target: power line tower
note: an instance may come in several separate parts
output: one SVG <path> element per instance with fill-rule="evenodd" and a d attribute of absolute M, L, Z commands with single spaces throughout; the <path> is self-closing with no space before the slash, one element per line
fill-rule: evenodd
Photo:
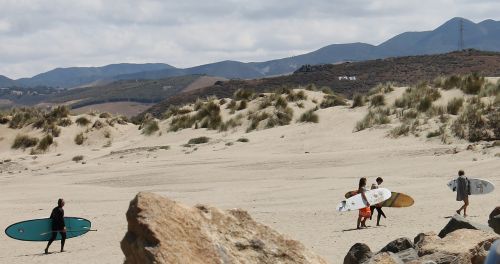
<path fill-rule="evenodd" d="M 464 28 L 463 19 L 461 18 L 459 22 L 459 41 L 458 45 L 459 51 L 463 51 L 464 49 L 464 43 L 463 36 Z"/>

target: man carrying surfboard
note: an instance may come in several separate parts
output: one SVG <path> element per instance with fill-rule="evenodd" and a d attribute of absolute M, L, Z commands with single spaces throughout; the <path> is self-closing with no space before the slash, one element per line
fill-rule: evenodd
<path fill-rule="evenodd" d="M 466 217 L 467 216 L 466 211 L 468 204 L 469 206 L 469 201 L 468 197 L 470 193 L 470 187 L 468 179 L 466 178 L 463 170 L 459 170 L 458 174 L 459 176 L 456 181 L 457 184 L 456 189 L 456 194 L 457 192 L 456 199 L 458 201 L 463 201 L 464 205 L 458 210 L 456 211 L 459 216 L 462 210 L 464 211 L 464 217 Z"/>
<path fill-rule="evenodd" d="M 364 202 L 365 202 L 366 206 L 366 207 L 359 209 L 359 213 L 357 223 L 357 229 L 366 228 L 366 220 L 371 217 L 370 205 L 365 195 L 366 189 L 366 185 L 367 179 L 364 177 L 360 179 L 358 187 L 358 193 L 360 193 Z"/>
<path fill-rule="evenodd" d="M 53 241 L 57 238 L 57 233 L 60 233 L 61 237 L 61 252 L 64 252 L 64 246 L 66 238 L 66 229 L 64 221 L 64 212 L 63 208 L 65 204 L 64 200 L 61 198 L 59 199 L 58 200 L 58 206 L 53 209 L 51 215 L 50 214 L 50 219 L 52 219 L 52 235 L 45 249 L 45 254 L 48 254 L 48 250 Z"/>
<path fill-rule="evenodd" d="M 370 208 L 371 213 L 370 217 L 370 221 L 371 220 L 374 213 L 374 209 L 376 209 L 378 213 L 377 218 L 377 226 L 380 226 L 380 220 L 382 215 L 385 219 L 386 217 L 386 216 L 384 212 L 382 210 L 382 205 L 380 204 L 376 204 L 378 205 L 372 205 Z M 379 176 L 376 180 L 376 183 L 372 184 L 371 189 L 378 189 L 381 184 L 383 183 L 383 179 L 380 177 Z"/>

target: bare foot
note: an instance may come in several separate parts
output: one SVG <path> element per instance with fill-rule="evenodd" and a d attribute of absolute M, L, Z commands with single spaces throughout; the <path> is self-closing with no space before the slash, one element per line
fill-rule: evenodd
<path fill-rule="evenodd" d="M 457 210 L 456 212 L 459 216 L 460 214 L 460 210 Z"/>
<path fill-rule="evenodd" d="M 45 254 L 48 254 L 49 253 L 47 247 L 44 251 Z"/>

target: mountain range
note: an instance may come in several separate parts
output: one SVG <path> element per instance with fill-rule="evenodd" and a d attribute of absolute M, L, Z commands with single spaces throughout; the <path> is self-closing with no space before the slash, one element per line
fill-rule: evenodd
<path fill-rule="evenodd" d="M 331 64 L 348 61 L 361 61 L 392 57 L 446 53 L 460 48 L 460 36 L 462 27 L 463 48 L 487 51 L 500 51 L 500 21 L 488 20 L 477 23 L 461 18 L 453 18 L 434 30 L 419 32 L 406 32 L 398 35 L 378 45 L 374 45 L 363 43 L 335 44 L 327 46 L 312 52 L 297 56 L 262 62 L 255 62 L 223 61 L 182 69 L 161 63 L 139 64 L 114 64 L 101 67 L 83 67 L 59 68 L 28 78 L 13 80 L 0 75 L 0 87 L 18 86 L 23 87 L 44 86 L 68 88 L 120 80 L 149 79 L 160 79 L 169 77 L 196 74 L 225 77 L 231 79 L 250 79 L 281 75 L 292 73 L 303 65 Z"/>

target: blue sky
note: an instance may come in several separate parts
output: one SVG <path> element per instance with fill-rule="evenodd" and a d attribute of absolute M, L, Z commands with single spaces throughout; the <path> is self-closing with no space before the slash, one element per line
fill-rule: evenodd
<path fill-rule="evenodd" d="M 453 17 L 460 16 L 478 22 L 487 19 L 499 20 L 500 1 L 484 0 L 473 1 L 455 0 L 436 1 L 424 0 L 415 1 L 393 0 L 335 0 L 299 1 L 254 0 L 250 1 L 222 0 L 201 1 L 185 0 L 181 1 L 123 0 L 0 0 L 0 74 L 13 78 L 27 77 L 58 67 L 83 66 L 97 66 L 122 62 L 163 62 L 178 67 L 188 67 L 223 60 L 260 61 L 302 54 L 335 43 L 362 42 L 378 44 L 397 34 L 407 31 L 431 30 Z"/>

